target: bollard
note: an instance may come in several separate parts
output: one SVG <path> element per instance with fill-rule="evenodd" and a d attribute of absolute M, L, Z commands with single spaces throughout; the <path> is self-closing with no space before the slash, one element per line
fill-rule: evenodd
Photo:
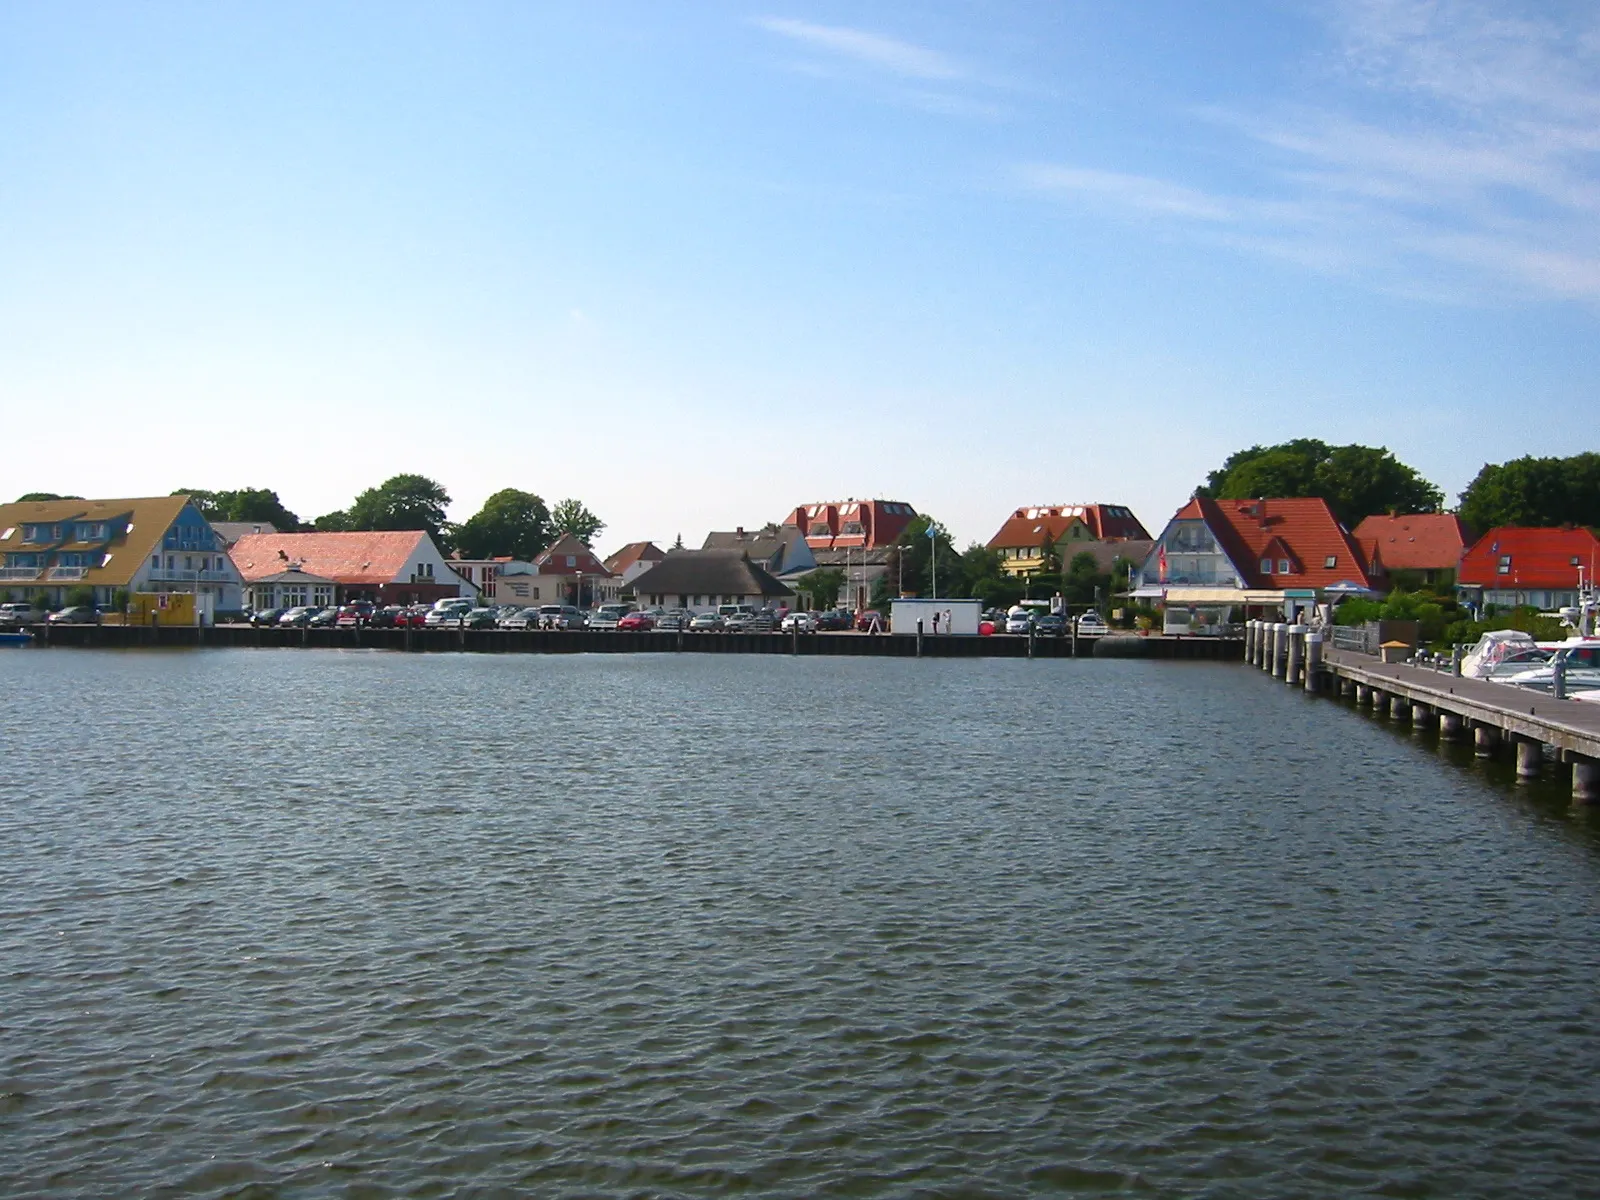
<path fill-rule="evenodd" d="M 1461 644 L 1454 644 L 1452 650 L 1452 661 L 1451 674 L 1456 677 L 1462 676 L 1462 668 L 1463 650 Z"/>
<path fill-rule="evenodd" d="M 1552 667 L 1552 690 L 1553 698 L 1559 700 L 1565 699 L 1567 695 L 1567 665 L 1565 656 L 1563 652 L 1558 652 Z"/>
<path fill-rule="evenodd" d="M 1245 662 L 1253 662 L 1255 639 L 1255 622 L 1251 620 L 1245 623 Z"/>
<path fill-rule="evenodd" d="M 1302 668 L 1305 626 L 1295 625 L 1287 629 L 1287 653 L 1284 676 L 1284 681 L 1292 686 L 1300 681 L 1300 673 Z"/>
<path fill-rule="evenodd" d="M 1272 649 L 1269 670 L 1274 678 L 1283 678 L 1286 667 L 1287 655 L 1288 627 L 1286 623 L 1278 622 L 1272 626 Z"/>
<path fill-rule="evenodd" d="M 1542 764 L 1542 744 L 1534 739 L 1519 737 L 1516 742 L 1516 774 L 1519 779 L 1533 779 L 1539 776 Z"/>
<path fill-rule="evenodd" d="M 916 657 L 922 657 L 923 651 L 923 646 L 924 626 L 923 619 L 919 617 L 916 624 Z"/>
<path fill-rule="evenodd" d="M 1306 635 L 1306 655 L 1304 681 L 1305 689 L 1310 692 L 1317 692 L 1322 684 L 1322 632 L 1313 631 Z"/>
<path fill-rule="evenodd" d="M 1034 658 L 1035 654 L 1035 631 L 1031 621 L 1028 629 L 1027 656 L 1030 660 Z"/>

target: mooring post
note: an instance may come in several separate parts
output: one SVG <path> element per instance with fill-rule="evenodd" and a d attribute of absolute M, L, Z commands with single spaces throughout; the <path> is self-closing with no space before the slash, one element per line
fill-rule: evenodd
<path fill-rule="evenodd" d="M 919 617 L 916 624 L 916 657 L 921 657 L 923 653 L 923 646 L 924 626 L 923 619 Z"/>
<path fill-rule="evenodd" d="M 1499 730 L 1493 726 L 1476 722 L 1473 727 L 1474 731 L 1474 751 L 1476 756 L 1482 758 L 1492 757 L 1499 744 Z"/>
<path fill-rule="evenodd" d="M 1319 630 L 1308 633 L 1306 641 L 1306 657 L 1304 683 L 1306 691 L 1317 692 L 1322 686 L 1322 643 L 1323 635 Z"/>
<path fill-rule="evenodd" d="M 1253 662 L 1256 633 L 1256 621 L 1252 619 L 1245 622 L 1245 662 Z"/>
<path fill-rule="evenodd" d="M 1288 624 L 1281 622 L 1273 624 L 1273 637 L 1271 661 L 1269 668 L 1271 674 L 1276 678 L 1282 678 L 1286 669 L 1287 660 Z"/>
<path fill-rule="evenodd" d="M 1462 669 L 1463 649 L 1460 643 L 1453 645 L 1452 652 L 1452 661 L 1451 674 L 1456 677 L 1462 676 Z"/>
<path fill-rule="evenodd" d="M 1035 629 L 1030 621 L 1027 638 L 1027 656 L 1030 660 L 1034 658 L 1035 652 Z"/>
<path fill-rule="evenodd" d="M 1582 803 L 1591 803 L 1600 802 L 1600 761 L 1573 755 L 1571 759 L 1572 773 L 1572 793 L 1574 801 Z"/>
<path fill-rule="evenodd" d="M 1537 778 L 1541 771 L 1543 755 L 1542 743 L 1532 738 L 1518 737 L 1516 741 L 1516 774 L 1519 779 L 1528 779 Z"/>
<path fill-rule="evenodd" d="M 1307 630 L 1305 626 L 1297 624 L 1289 627 L 1287 633 L 1287 657 L 1283 679 L 1287 684 L 1294 685 L 1300 682 L 1304 651 L 1304 638 Z"/>
<path fill-rule="evenodd" d="M 1462 729 L 1462 717 L 1458 714 L 1441 710 L 1439 720 L 1440 736 L 1447 741 L 1454 741 L 1460 737 Z"/>
<path fill-rule="evenodd" d="M 1566 659 L 1559 651 L 1552 666 L 1552 694 L 1554 699 L 1561 700 L 1565 699 L 1567 695 L 1567 666 Z"/>

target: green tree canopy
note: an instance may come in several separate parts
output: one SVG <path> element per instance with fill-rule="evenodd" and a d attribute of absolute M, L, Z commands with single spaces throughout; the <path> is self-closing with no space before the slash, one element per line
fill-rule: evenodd
<path fill-rule="evenodd" d="M 798 580 L 796 586 L 796 591 L 810 596 L 815 609 L 831 609 L 837 604 L 839 595 L 845 583 L 844 573 L 840 568 L 824 567 L 812 571 Z"/>
<path fill-rule="evenodd" d="M 29 492 L 20 496 L 16 502 L 38 502 L 62 500 L 83 500 L 82 496 L 67 496 L 44 492 Z"/>
<path fill-rule="evenodd" d="M 586 544 L 591 544 L 594 539 L 607 525 L 576 499 L 569 498 L 557 503 L 549 515 L 553 535 L 571 534 Z"/>
<path fill-rule="evenodd" d="M 923 597 L 956 597 L 963 594 L 965 581 L 962 572 L 960 558 L 945 527 L 924 513 L 913 518 L 890 547 L 885 574 L 874 592 L 873 603 L 880 604 L 904 591 Z M 935 589 L 935 567 L 937 576 L 937 589 Z M 931 527 L 934 537 L 927 536 Z"/>
<path fill-rule="evenodd" d="M 317 517 L 313 523 L 313 530 L 320 532 L 339 532 L 350 531 L 355 528 L 351 520 L 350 514 L 344 510 L 336 510 L 330 513 Z"/>
<path fill-rule="evenodd" d="M 299 517 L 284 506 L 275 491 L 262 488 L 246 488 L 234 490 L 209 491 L 204 489 L 179 488 L 173 494 L 187 494 L 197 508 L 208 520 L 269 523 L 282 532 L 294 532 L 301 528 Z"/>
<path fill-rule="evenodd" d="M 1325 499 L 1337 518 L 1350 529 L 1369 515 L 1391 511 L 1406 513 L 1438 511 L 1443 499 L 1442 492 L 1410 467 L 1398 461 L 1387 448 L 1357 445 L 1331 446 L 1316 439 L 1299 439 L 1269 447 L 1255 446 L 1233 453 L 1219 469 L 1210 472 L 1206 484 L 1197 490 L 1200 494 L 1227 499 L 1287 497 L 1319 497 Z"/>
<path fill-rule="evenodd" d="M 443 541 L 441 535 L 445 525 L 445 510 L 451 499 L 440 484 L 420 474 L 399 474 L 358 495 L 348 511 L 350 528 L 360 530 L 408 530 L 425 529 L 436 539 Z"/>
<path fill-rule="evenodd" d="M 1566 458 L 1544 458 L 1526 457 L 1499 464 L 1486 464 L 1460 496 L 1459 515 L 1465 523 L 1480 533 L 1501 525 L 1542 526 L 1577 525 L 1600 526 L 1600 453 L 1586 452 Z"/>
<path fill-rule="evenodd" d="M 477 514 L 452 530 L 453 543 L 465 558 L 487 559 L 502 555 L 529 562 L 553 541 L 550 512 L 541 497 L 529 492 L 507 487 L 491 495 Z"/>

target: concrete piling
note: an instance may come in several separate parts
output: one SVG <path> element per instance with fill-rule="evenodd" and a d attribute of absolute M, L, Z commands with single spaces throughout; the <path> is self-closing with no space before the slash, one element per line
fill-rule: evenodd
<path fill-rule="evenodd" d="M 1279 622 L 1272 625 L 1272 647 L 1270 671 L 1275 678 L 1283 678 L 1286 669 L 1288 632 L 1289 626 L 1285 623 Z"/>
<path fill-rule="evenodd" d="M 1493 726 L 1479 723 L 1473 725 L 1474 743 L 1474 751 L 1476 756 L 1482 758 L 1492 757 L 1497 749 L 1500 741 L 1499 730 Z"/>
<path fill-rule="evenodd" d="M 1441 711 L 1439 721 L 1440 735 L 1444 740 L 1451 741 L 1457 740 L 1462 734 L 1463 720 L 1458 714 Z"/>
<path fill-rule="evenodd" d="M 1303 661 L 1304 639 L 1306 627 L 1302 625 L 1288 626 L 1287 636 L 1285 670 L 1283 678 L 1286 683 L 1294 685 L 1300 682 Z"/>
<path fill-rule="evenodd" d="M 1542 768 L 1543 751 L 1541 742 L 1528 738 L 1517 738 L 1516 743 L 1516 774 L 1519 779 L 1530 779 L 1538 777 Z"/>
<path fill-rule="evenodd" d="M 1306 637 L 1305 690 L 1312 692 L 1318 691 L 1322 685 L 1322 641 L 1323 635 L 1319 632 L 1311 632 Z"/>
<path fill-rule="evenodd" d="M 1411 711 L 1413 728 L 1424 728 L 1429 725 L 1435 715 L 1432 707 L 1424 703 L 1414 703 Z"/>
<path fill-rule="evenodd" d="M 1600 761 L 1576 756 L 1572 756 L 1572 794 L 1575 801 L 1587 804 L 1600 802 Z"/>

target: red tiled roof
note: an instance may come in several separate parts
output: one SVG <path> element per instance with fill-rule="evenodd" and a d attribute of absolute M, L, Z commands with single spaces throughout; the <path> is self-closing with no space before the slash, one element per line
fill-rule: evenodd
<path fill-rule="evenodd" d="M 665 558 L 665 554 L 649 540 L 627 544 L 605 560 L 605 566 L 614 574 L 622 574 L 635 563 L 640 561 L 659 562 Z"/>
<path fill-rule="evenodd" d="M 1600 565 L 1600 540 L 1587 528 L 1534 528 L 1501 527 L 1490 530 L 1476 541 L 1461 558 L 1457 582 L 1493 588 L 1577 588 L 1579 567 L 1583 569 L 1586 579 L 1593 579 L 1596 567 Z M 1509 559 L 1505 574 L 1499 571 L 1502 557 Z"/>
<path fill-rule="evenodd" d="M 1275 498 L 1251 500 L 1217 500 L 1195 496 L 1176 514 L 1174 519 L 1203 519 L 1251 589 L 1322 588 L 1344 580 L 1370 587 L 1373 573 L 1358 545 L 1321 498 Z M 1296 570 L 1285 576 L 1276 572 L 1277 559 L 1288 556 Z M 1260 571 L 1260 562 L 1270 554 L 1274 561 L 1271 575 Z"/>
<path fill-rule="evenodd" d="M 564 534 L 533 560 L 540 575 L 579 575 L 592 576 L 609 575 L 610 571 L 584 543 L 572 534 Z M 567 564 L 568 557 L 574 560 L 572 564 Z"/>
<path fill-rule="evenodd" d="M 781 524 L 799 528 L 812 548 L 823 549 L 854 547 L 879 548 L 891 545 L 917 515 L 912 506 L 898 501 L 876 500 L 864 501 L 851 500 L 843 502 L 823 502 L 799 506 L 787 515 Z M 860 525 L 860 532 L 847 532 L 847 526 Z"/>
<path fill-rule="evenodd" d="M 1075 520 L 1082 520 L 1095 540 L 1150 540 L 1150 536 L 1131 510 L 1121 506 L 1102 504 L 1033 505 L 1016 509 L 988 544 L 991 549 L 1039 546 L 1045 532 L 1054 541 L 1059 541 Z"/>
<path fill-rule="evenodd" d="M 1372 515 L 1363 520 L 1352 534 L 1371 561 L 1375 560 L 1388 570 L 1456 570 L 1467 545 L 1471 540 L 1466 527 L 1455 514 L 1412 514 L 1408 515 Z"/>
<path fill-rule="evenodd" d="M 428 537 L 426 531 L 364 531 L 345 532 L 254 534 L 243 536 L 228 551 L 247 584 L 283 571 L 291 563 L 299 563 L 304 571 L 334 580 L 343 585 L 378 586 L 409 574 L 410 561 L 420 541 Z"/>

